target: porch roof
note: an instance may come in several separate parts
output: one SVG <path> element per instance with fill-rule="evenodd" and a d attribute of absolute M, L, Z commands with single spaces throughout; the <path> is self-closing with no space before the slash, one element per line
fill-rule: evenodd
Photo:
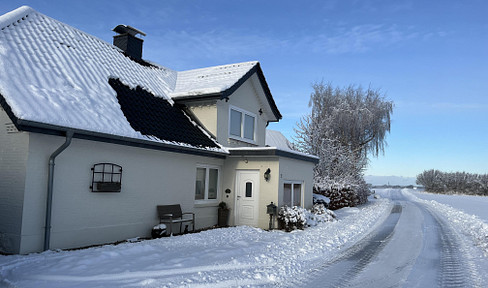
<path fill-rule="evenodd" d="M 239 147 L 237 148 L 227 148 L 231 156 L 274 156 L 291 158 L 293 159 L 310 162 L 316 164 L 319 162 L 319 157 L 312 155 L 296 151 L 290 150 L 285 150 L 275 147 Z"/>

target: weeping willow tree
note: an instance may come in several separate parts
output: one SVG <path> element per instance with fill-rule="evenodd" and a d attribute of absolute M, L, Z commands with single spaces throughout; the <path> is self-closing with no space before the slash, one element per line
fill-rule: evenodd
<path fill-rule="evenodd" d="M 300 120 L 295 129 L 295 144 L 300 151 L 320 156 L 320 161 L 315 170 L 315 189 L 330 197 L 332 202 L 339 200 L 338 207 L 349 206 L 354 206 L 366 202 L 368 190 L 362 174 L 367 165 L 369 156 L 376 157 L 383 152 L 387 144 L 386 137 L 390 130 L 391 115 L 393 111 L 393 102 L 385 100 L 379 91 L 369 88 L 365 90 L 361 87 L 351 86 L 340 88 L 321 82 L 313 85 L 313 92 L 310 99 L 311 112 Z"/>

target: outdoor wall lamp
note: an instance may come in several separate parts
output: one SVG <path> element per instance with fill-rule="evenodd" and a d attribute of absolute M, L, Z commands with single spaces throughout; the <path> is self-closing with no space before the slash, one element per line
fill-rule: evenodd
<path fill-rule="evenodd" d="M 264 178 L 267 182 L 268 180 L 269 182 L 270 176 L 271 171 L 269 167 L 264 174 Z"/>

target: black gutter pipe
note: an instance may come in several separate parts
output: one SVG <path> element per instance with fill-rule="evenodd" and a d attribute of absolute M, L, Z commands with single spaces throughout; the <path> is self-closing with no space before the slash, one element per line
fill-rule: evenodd
<path fill-rule="evenodd" d="M 46 214 L 45 221 L 44 249 L 44 251 L 49 250 L 50 245 L 51 227 L 52 202 L 53 194 L 54 170 L 55 162 L 55 158 L 69 146 L 73 137 L 73 131 L 69 130 L 66 133 L 66 139 L 64 143 L 55 151 L 51 155 L 49 159 L 48 181 L 47 192 Z"/>

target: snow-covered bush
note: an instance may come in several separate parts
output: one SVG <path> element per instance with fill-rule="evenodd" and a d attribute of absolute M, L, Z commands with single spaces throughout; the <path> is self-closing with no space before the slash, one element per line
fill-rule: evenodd
<path fill-rule="evenodd" d="M 329 209 L 336 210 L 345 207 L 354 207 L 367 202 L 367 198 L 370 194 L 370 191 L 366 183 L 363 178 L 354 179 L 346 178 L 341 180 L 337 180 L 321 178 L 320 180 L 315 178 L 314 193 L 323 195 L 330 199 L 330 202 L 328 206 Z"/>
<path fill-rule="evenodd" d="M 298 229 L 304 229 L 306 224 L 306 209 L 298 206 L 289 207 L 285 205 L 280 208 L 278 215 L 278 220 L 282 222 L 285 230 L 289 232 L 290 231 Z"/>
<path fill-rule="evenodd" d="M 319 223 L 335 221 L 336 216 L 333 212 L 329 210 L 322 204 L 315 204 L 311 211 L 301 207 L 295 206 L 291 207 L 285 206 L 281 207 L 278 214 L 278 220 L 280 221 L 282 228 L 288 232 L 298 229 L 302 230 L 307 227 L 315 226 Z"/>
<path fill-rule="evenodd" d="M 336 220 L 336 216 L 334 212 L 330 210 L 329 210 L 322 204 L 316 204 L 312 207 L 311 211 L 307 211 L 307 225 L 308 227 L 312 226 L 316 226 L 318 223 L 331 222 Z"/>
<path fill-rule="evenodd" d="M 313 204 L 323 204 L 326 209 L 329 206 L 330 200 L 329 198 L 323 195 L 319 194 L 313 193 Z"/>

